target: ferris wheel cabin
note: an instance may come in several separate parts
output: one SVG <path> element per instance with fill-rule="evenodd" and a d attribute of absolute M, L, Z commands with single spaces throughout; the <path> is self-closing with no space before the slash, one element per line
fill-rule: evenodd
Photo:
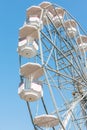
<path fill-rule="evenodd" d="M 38 6 L 33 6 L 27 9 L 27 16 L 28 22 L 29 24 L 34 26 L 40 29 L 41 30 L 43 26 L 42 17 L 42 12 L 43 14 L 42 8 L 41 8 Z"/>
<path fill-rule="evenodd" d="M 50 19 L 49 21 L 48 16 L 51 20 L 53 18 L 53 14 L 52 14 L 54 9 L 53 5 L 49 2 L 42 2 L 39 6 L 43 9 L 43 13 L 42 20 L 44 25 L 49 24 L 50 24 Z"/>
<path fill-rule="evenodd" d="M 54 24 L 57 28 L 60 27 L 63 22 L 65 12 L 64 9 L 60 8 L 56 8 L 53 13 L 53 19 L 52 20 Z"/>
<path fill-rule="evenodd" d="M 34 101 L 38 99 L 42 96 L 43 96 L 43 93 L 41 85 L 40 85 L 32 81 L 35 80 L 42 76 L 43 74 L 43 70 L 40 64 L 34 63 L 26 63 L 28 64 L 23 64 L 25 65 L 21 66 L 20 70 L 20 74 L 25 78 L 25 82 L 21 85 L 20 86 L 18 89 L 18 93 L 22 99 L 26 100 L 27 101 Z"/>
<path fill-rule="evenodd" d="M 77 33 L 77 28 L 76 30 L 77 25 L 75 21 L 71 19 L 72 20 L 67 20 L 64 22 L 64 26 L 68 36 L 71 38 L 74 38 L 75 37 Z"/>
<path fill-rule="evenodd" d="M 26 82 L 20 85 L 18 89 L 18 93 L 21 99 L 25 100 L 26 101 L 32 102 L 37 100 L 41 98 L 43 95 L 43 93 L 42 86 L 38 84 L 33 82 L 31 83 L 30 84 L 30 80 L 29 83 L 27 85 L 28 88 L 26 88 Z"/>
<path fill-rule="evenodd" d="M 38 50 L 38 46 L 35 40 L 36 39 L 40 38 L 39 37 L 37 28 L 33 26 L 25 24 L 22 28 L 21 27 L 19 31 L 20 33 L 20 39 L 18 45 L 18 51 L 19 55 L 23 56 L 24 57 L 30 58 L 34 56 L 36 56 Z"/>
<path fill-rule="evenodd" d="M 77 37 L 77 42 L 79 45 L 80 50 L 83 51 L 85 51 L 83 50 L 87 51 L 87 36 L 85 35 L 79 35 L 81 36 Z"/>

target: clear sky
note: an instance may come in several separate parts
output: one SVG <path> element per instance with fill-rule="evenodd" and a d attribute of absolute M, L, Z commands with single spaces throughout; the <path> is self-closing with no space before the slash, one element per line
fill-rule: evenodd
<path fill-rule="evenodd" d="M 18 91 L 19 77 L 19 70 L 18 59 L 18 55 L 16 51 L 18 42 L 18 29 L 23 25 L 26 15 L 26 9 L 31 6 L 33 5 L 37 5 L 43 1 L 41 0 L 0 0 L 0 130 L 33 130 L 33 128 L 31 126 L 30 118 L 28 113 L 26 103 L 22 100 L 19 97 L 17 91 Z M 79 21 L 83 28 L 87 31 L 87 0 L 49 0 L 49 2 L 55 3 L 61 6 L 67 10 Z"/>

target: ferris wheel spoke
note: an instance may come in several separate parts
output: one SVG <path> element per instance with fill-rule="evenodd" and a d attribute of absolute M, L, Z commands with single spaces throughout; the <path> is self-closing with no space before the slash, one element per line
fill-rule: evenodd
<path fill-rule="evenodd" d="M 51 68 L 47 67 L 47 69 L 53 72 L 54 72 L 59 75 L 73 80 L 74 81 L 75 81 L 80 84 L 86 87 L 86 85 L 81 83 L 81 82 L 76 79 L 77 78 L 71 77 L 69 76 L 59 72 Z"/>
<path fill-rule="evenodd" d="M 59 116 L 59 114 L 57 108 L 56 101 L 55 101 L 53 93 L 48 79 L 46 72 L 46 70 L 44 70 L 44 71 L 48 85 L 50 93 L 51 94 L 53 103 L 57 113 L 58 118 L 62 128 L 64 129 L 62 130 L 65 130 L 65 128 Z"/>
<path fill-rule="evenodd" d="M 81 67 L 80 66 L 78 62 L 77 63 L 78 59 L 76 59 L 75 62 L 76 63 L 78 68 L 81 69 L 80 71 L 82 71 Z M 64 38 L 61 37 L 65 44 L 67 45 L 67 43 Z M 84 79 L 85 81 L 84 77 L 84 74 L 82 74 L 83 81 Z M 73 54 L 72 52 L 71 54 L 75 60 L 75 58 Z M 57 30 L 56 30 L 59 35 L 60 36 L 61 36 Z M 76 51 L 75 46 L 74 49 Z M 74 70 L 76 67 L 75 65 Z M 48 37 L 47 39 L 49 40 Z M 62 55 L 65 57 L 63 54 Z M 78 57 L 77 55 L 76 57 Z M 51 41 L 51 43 L 52 43 L 52 42 Z M 73 44 L 72 43 L 72 45 L 73 45 Z M 69 48 L 69 47 L 68 46 L 68 48 Z M 78 53 L 76 53 L 76 54 L 77 54 Z"/>
<path fill-rule="evenodd" d="M 59 47 L 56 47 L 54 43 L 42 32 L 42 33 L 51 44 L 59 51 L 59 53 L 63 55 L 64 57 L 68 62 L 69 63 L 71 64 L 77 73 L 78 75 L 82 77 L 82 76 L 76 68 L 76 66 L 74 66 L 71 62 L 65 55 L 62 51 L 57 48 Z"/>

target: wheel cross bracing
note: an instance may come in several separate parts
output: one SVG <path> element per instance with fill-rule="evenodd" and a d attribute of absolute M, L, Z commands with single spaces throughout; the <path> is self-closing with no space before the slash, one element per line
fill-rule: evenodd
<path fill-rule="evenodd" d="M 19 86 L 18 91 L 19 96 L 26 101 L 30 116 L 32 124 L 35 130 L 43 130 L 47 129 L 51 130 L 87 130 L 87 73 L 86 55 L 87 47 L 87 37 L 86 33 L 82 28 L 78 22 L 72 17 L 68 11 L 61 7 L 55 4 L 48 2 L 43 2 L 37 6 L 32 6 L 27 9 L 26 15 L 26 19 L 23 26 L 19 30 L 19 39 L 17 51 L 19 55 L 19 61 L 20 69 L 19 67 L 20 77 L 20 82 Z"/>

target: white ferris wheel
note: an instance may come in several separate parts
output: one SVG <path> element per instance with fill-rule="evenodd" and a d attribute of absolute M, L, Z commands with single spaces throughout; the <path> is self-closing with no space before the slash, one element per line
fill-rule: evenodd
<path fill-rule="evenodd" d="M 36 6 L 32 6 L 26 10 L 26 19 L 23 26 L 19 30 L 19 39 L 17 51 L 19 55 L 19 62 L 20 68 L 19 67 L 20 76 L 20 84 L 18 89 L 18 93 L 21 98 L 26 101 L 31 120 L 34 130 L 87 130 L 87 66 L 86 62 L 87 40 L 87 36 L 85 32 L 80 25 L 72 16 L 68 11 L 61 7 L 55 4 L 48 2 L 43 2 Z"/>

